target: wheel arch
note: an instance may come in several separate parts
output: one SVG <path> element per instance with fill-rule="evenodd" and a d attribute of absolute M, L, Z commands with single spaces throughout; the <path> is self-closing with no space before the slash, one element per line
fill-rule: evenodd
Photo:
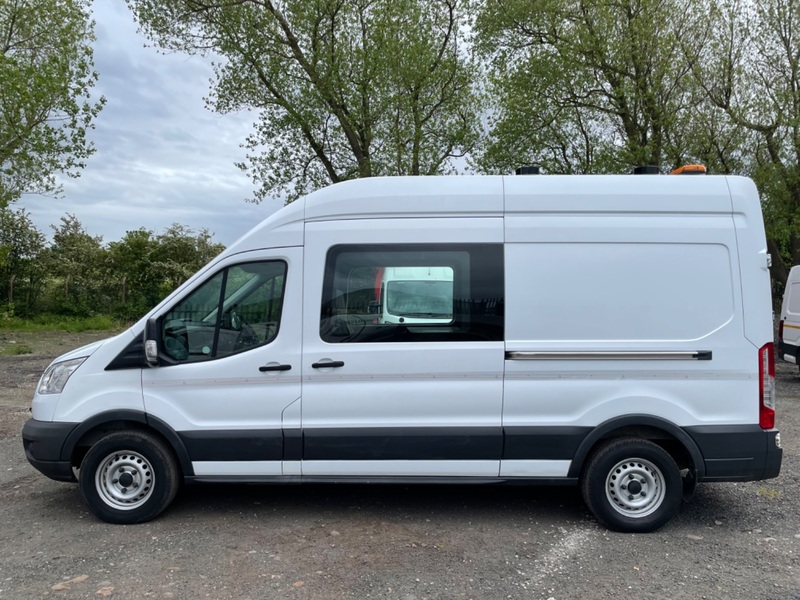
<path fill-rule="evenodd" d="M 660 445 L 682 466 L 687 466 L 693 470 L 697 481 L 705 475 L 705 464 L 702 454 L 694 441 L 682 428 L 667 420 L 650 415 L 628 415 L 603 422 L 595 428 L 583 439 L 575 453 L 567 476 L 576 478 L 581 475 L 587 460 L 600 445 L 612 439 L 631 437 L 650 440 Z"/>
<path fill-rule="evenodd" d="M 194 475 L 191 460 L 183 442 L 178 434 L 162 420 L 142 412 L 133 410 L 115 410 L 98 414 L 80 423 L 70 434 L 65 441 L 61 451 L 61 460 L 70 462 L 75 466 L 79 466 L 86 452 L 92 444 L 108 433 L 114 431 L 134 430 L 145 431 L 156 434 L 171 448 L 177 459 L 184 477 Z"/>

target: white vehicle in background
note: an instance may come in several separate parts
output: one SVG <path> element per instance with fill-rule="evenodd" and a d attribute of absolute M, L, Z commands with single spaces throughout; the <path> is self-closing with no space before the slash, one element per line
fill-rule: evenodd
<path fill-rule="evenodd" d="M 779 356 L 786 362 L 798 365 L 798 349 L 800 345 L 800 265 L 791 268 L 783 295 L 779 327 Z"/>
<path fill-rule="evenodd" d="M 380 315 L 379 319 L 381 323 L 407 324 L 436 323 L 449 324 L 453 319 L 453 271 L 452 267 L 432 266 L 430 267 L 378 267 L 376 277 L 376 300 L 370 304 L 370 312 Z"/>

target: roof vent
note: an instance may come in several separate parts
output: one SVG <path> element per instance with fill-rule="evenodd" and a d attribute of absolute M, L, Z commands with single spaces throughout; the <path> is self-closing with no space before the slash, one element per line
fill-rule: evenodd
<path fill-rule="evenodd" d="M 645 165 L 643 166 L 638 166 L 634 168 L 633 173 L 635 175 L 658 175 L 660 172 L 659 167 L 655 165 Z"/>
<path fill-rule="evenodd" d="M 536 165 L 530 165 L 526 166 L 523 166 L 516 169 L 516 175 L 536 175 L 540 174 L 540 166 Z"/>

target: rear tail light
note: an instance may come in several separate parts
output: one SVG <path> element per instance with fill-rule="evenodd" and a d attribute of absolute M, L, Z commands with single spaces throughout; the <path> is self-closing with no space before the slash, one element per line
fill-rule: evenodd
<path fill-rule="evenodd" d="M 773 429 L 775 425 L 776 392 L 775 387 L 775 377 L 774 344 L 770 342 L 764 345 L 759 351 L 759 424 L 762 429 Z"/>

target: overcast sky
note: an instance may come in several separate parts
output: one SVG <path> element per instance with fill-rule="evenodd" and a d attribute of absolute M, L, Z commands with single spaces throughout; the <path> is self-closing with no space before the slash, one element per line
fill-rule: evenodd
<path fill-rule="evenodd" d="M 240 148 L 255 118 L 254 114 L 220 115 L 205 109 L 203 98 L 208 95 L 209 80 L 213 75 L 209 58 L 159 54 L 154 48 L 144 48 L 147 41 L 137 30 L 132 16 L 122 0 L 94 0 L 96 38 L 94 60 L 100 78 L 94 93 L 106 96 L 107 104 L 95 121 L 96 129 L 91 134 L 97 150 L 78 179 L 63 178 L 64 195 L 57 199 L 27 195 L 17 204 L 30 212 L 37 227 L 49 237 L 51 224 L 57 224 L 65 213 L 75 214 L 90 234 L 102 236 L 105 243 L 121 239 L 125 232 L 143 227 L 159 233 L 174 222 L 199 229 L 204 227 L 215 233 L 214 240 L 228 245 L 283 204 L 279 201 L 266 201 L 258 206 L 245 200 L 252 197 L 253 183 L 233 164 L 244 157 L 244 150 Z"/>

